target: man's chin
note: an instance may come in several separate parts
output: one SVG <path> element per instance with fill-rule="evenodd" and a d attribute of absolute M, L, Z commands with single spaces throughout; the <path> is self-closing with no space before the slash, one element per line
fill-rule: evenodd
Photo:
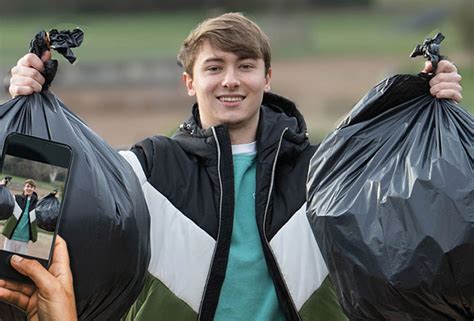
<path fill-rule="evenodd" d="M 237 119 L 233 118 L 235 119 L 227 119 L 222 121 L 221 123 L 226 126 L 230 129 L 240 128 L 244 122 L 241 120 Z"/>
<path fill-rule="evenodd" d="M 237 114 L 237 113 L 233 115 L 225 115 L 225 117 L 221 117 L 220 122 L 220 124 L 222 124 L 226 126 L 230 129 L 239 129 L 251 127 L 252 127 L 253 122 L 251 117 L 250 119 L 247 115 Z"/>

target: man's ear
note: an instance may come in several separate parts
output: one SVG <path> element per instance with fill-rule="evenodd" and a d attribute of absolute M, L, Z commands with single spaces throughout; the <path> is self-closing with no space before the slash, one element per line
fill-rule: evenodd
<path fill-rule="evenodd" d="M 187 89 L 188 95 L 191 96 L 195 96 L 195 90 L 193 84 L 193 80 L 191 76 L 187 72 L 183 72 L 182 76 L 182 80 Z"/>
<path fill-rule="evenodd" d="M 265 92 L 269 92 L 271 89 L 271 81 L 272 71 L 271 66 L 268 70 L 268 71 L 265 77 L 266 79 L 266 81 L 264 89 Z"/>

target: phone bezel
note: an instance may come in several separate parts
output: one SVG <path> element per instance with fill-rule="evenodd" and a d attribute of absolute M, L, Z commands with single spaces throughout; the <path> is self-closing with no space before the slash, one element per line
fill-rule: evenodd
<path fill-rule="evenodd" d="M 48 259 L 41 258 L 22 254 L 16 254 L 28 259 L 33 259 L 37 261 L 46 268 L 49 268 L 54 250 L 54 245 L 62 215 L 65 202 L 67 198 L 71 166 L 73 159 L 73 151 L 71 147 L 62 143 L 33 136 L 15 132 L 8 135 L 5 141 L 0 162 L 0 173 L 3 173 L 3 166 L 5 155 L 20 157 L 53 165 L 67 168 L 67 174 L 64 185 L 64 190 L 56 226 L 53 236 Z M 0 263 L 0 277 L 22 282 L 33 283 L 29 278 L 21 274 L 11 267 L 10 262 L 10 258 L 14 253 L 4 250 L 2 244 L 0 244 L 0 262 L 4 262 L 4 264 Z M 41 148 L 44 149 L 41 153 L 33 152 Z M 22 149 L 21 146 L 27 147 Z M 45 148 L 47 152 L 44 152 Z"/>

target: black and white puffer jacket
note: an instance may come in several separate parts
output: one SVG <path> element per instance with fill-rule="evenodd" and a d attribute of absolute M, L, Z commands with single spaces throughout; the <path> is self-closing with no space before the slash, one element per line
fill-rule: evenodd
<path fill-rule="evenodd" d="M 184 123 L 173 137 L 155 136 L 136 144 L 131 151 L 123 154 L 134 168 L 141 182 L 151 216 L 151 258 L 148 281 L 140 297 L 130 311 L 126 320 L 212 320 L 215 312 L 226 269 L 233 225 L 234 199 L 233 164 L 230 138 L 226 126 L 218 126 L 203 130 L 199 124 L 198 108 L 194 105 L 192 117 Z M 328 272 L 308 221 L 306 211 L 306 183 L 309 162 L 317 147 L 309 143 L 304 119 L 293 103 L 287 99 L 267 92 L 263 98 L 257 135 L 257 157 L 255 206 L 257 223 L 267 264 L 275 286 L 280 305 L 288 320 L 345 320 L 328 277 Z"/>

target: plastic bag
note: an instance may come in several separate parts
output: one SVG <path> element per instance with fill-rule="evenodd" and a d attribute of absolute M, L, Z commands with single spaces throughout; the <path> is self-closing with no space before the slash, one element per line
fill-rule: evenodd
<path fill-rule="evenodd" d="M 309 219 L 336 288 L 341 305 L 350 320 L 471 320 L 474 316 L 474 206 L 474 121 L 472 116 L 452 102 L 433 98 L 429 92 L 429 76 L 398 75 L 383 81 L 374 88 L 358 103 L 339 127 L 323 141 L 311 162 L 307 185 L 308 189 Z"/>
<path fill-rule="evenodd" d="M 53 94 L 46 89 L 39 93 L 18 97 L 0 106 L 0 148 L 2 148 L 7 135 L 12 132 L 18 132 L 56 141 L 69 145 L 73 151 L 73 158 L 67 192 L 58 233 L 67 241 L 74 280 L 75 295 L 79 320 L 118 320 L 128 309 L 137 297 L 143 286 L 150 256 L 149 239 L 149 215 L 140 184 L 132 168 L 121 156 L 90 129 Z"/>
<path fill-rule="evenodd" d="M 4 185 L 0 185 L 0 220 L 5 220 L 9 218 L 13 213 L 14 208 L 15 204 L 15 200 L 14 197 L 11 192 L 8 188 L 7 185 L 11 177 L 8 177 L 3 180 Z"/>
<path fill-rule="evenodd" d="M 55 230 L 57 222 L 57 220 L 60 210 L 61 205 L 60 200 L 56 196 L 56 192 L 50 193 L 39 201 L 35 209 L 35 211 L 38 227 L 47 231 L 51 232 Z"/>

